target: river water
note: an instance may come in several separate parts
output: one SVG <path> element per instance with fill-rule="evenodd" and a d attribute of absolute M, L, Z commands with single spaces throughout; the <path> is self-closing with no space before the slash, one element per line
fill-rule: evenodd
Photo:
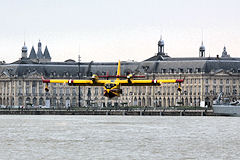
<path fill-rule="evenodd" d="M 29 160 L 36 159 L 40 159 L 44 160 L 49 159 L 67 159 L 74 160 L 83 159 L 116 160 L 121 159 L 125 160 L 144 159 L 150 160 L 163 159 L 190 159 L 214 159 L 218 160 L 223 159 L 239 159 L 240 155 L 240 117 L 187 117 L 147 116 L 57 116 L 36 115 L 32 116 L 26 115 L 0 115 L 0 160 L 10 159 Z"/>

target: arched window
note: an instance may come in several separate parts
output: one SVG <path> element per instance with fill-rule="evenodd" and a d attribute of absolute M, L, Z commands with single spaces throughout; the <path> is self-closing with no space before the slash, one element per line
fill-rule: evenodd
<path fill-rule="evenodd" d="M 138 102 L 138 106 L 141 106 L 141 98 L 139 96 Z"/>
<path fill-rule="evenodd" d="M 40 97 L 39 101 L 39 105 L 43 105 L 43 101 L 44 102 L 42 97 L 41 99 Z"/>
<path fill-rule="evenodd" d="M 174 106 L 175 102 L 174 104 L 174 98 L 172 96 L 171 105 L 172 106 Z"/>
<path fill-rule="evenodd" d="M 23 101 L 22 97 L 19 97 L 18 100 L 18 105 L 21 106 L 23 105 Z"/>
<path fill-rule="evenodd" d="M 151 105 L 151 98 L 148 98 L 148 107 L 152 106 Z"/>
<path fill-rule="evenodd" d="M 75 96 L 72 100 L 72 106 L 75 107 L 76 107 L 76 100 Z"/>
<path fill-rule="evenodd" d="M 33 99 L 33 105 L 36 106 L 37 104 L 37 98 L 35 96 Z"/>
<path fill-rule="evenodd" d="M 142 102 L 142 106 L 145 106 L 145 98 L 143 96 Z"/>
<path fill-rule="evenodd" d="M 170 98 L 168 98 L 167 101 L 168 104 L 166 105 L 170 106 Z"/>
<path fill-rule="evenodd" d="M 31 103 L 31 101 L 30 97 L 27 97 L 25 102 L 26 104 L 27 105 Z"/>
<path fill-rule="evenodd" d="M 137 106 L 137 98 L 135 96 L 133 106 Z"/>
<path fill-rule="evenodd" d="M 188 98 L 185 98 L 185 106 L 186 106 L 190 105 L 188 103 Z"/>
<path fill-rule="evenodd" d="M 163 99 L 159 98 L 159 102 L 157 103 L 159 103 L 159 107 L 162 107 L 162 100 Z"/>
<path fill-rule="evenodd" d="M 60 106 L 64 106 L 64 101 L 62 97 L 60 99 Z"/>
<path fill-rule="evenodd" d="M 166 107 L 166 100 L 167 99 L 163 98 L 163 107 Z"/>

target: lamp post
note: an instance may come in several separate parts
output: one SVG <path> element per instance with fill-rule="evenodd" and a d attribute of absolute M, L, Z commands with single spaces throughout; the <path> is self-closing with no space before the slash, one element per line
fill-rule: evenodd
<path fill-rule="evenodd" d="M 79 90 L 78 97 L 78 105 L 80 109 L 81 103 L 81 101 L 80 103 L 81 99 L 81 92 L 80 88 L 81 89 L 79 84 L 78 89 Z M 78 78 L 80 79 L 81 78 L 80 75 L 80 59 L 81 61 L 80 57 L 81 58 L 79 54 L 78 56 Z"/>

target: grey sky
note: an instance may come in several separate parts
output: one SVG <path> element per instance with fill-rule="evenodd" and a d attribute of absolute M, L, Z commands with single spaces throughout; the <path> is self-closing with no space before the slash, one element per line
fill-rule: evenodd
<path fill-rule="evenodd" d="M 175 57 L 189 56 L 194 57 L 198 56 L 198 49 L 201 43 L 203 30 L 203 38 L 207 56 L 221 54 L 224 44 L 233 58 L 238 56 L 240 40 L 240 9 L 240 1 L 236 0 L 135 0 L 40 0 L 36 1 L 32 0 L 0 0 L 0 24 L 1 28 L 0 33 L 0 60 L 4 60 L 8 62 L 12 62 L 20 58 L 25 32 L 25 40 L 30 53 L 32 44 L 37 50 L 37 43 L 40 38 L 44 47 L 47 43 L 53 61 L 63 61 L 70 58 L 77 60 L 77 56 L 80 48 L 80 53 L 83 61 L 112 61 L 133 59 L 139 61 L 143 60 L 155 54 L 157 50 L 157 42 L 162 34 L 165 44 L 165 50 L 170 56 Z"/>

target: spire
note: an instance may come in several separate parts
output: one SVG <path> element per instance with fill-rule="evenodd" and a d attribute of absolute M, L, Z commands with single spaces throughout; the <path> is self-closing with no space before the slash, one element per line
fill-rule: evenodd
<path fill-rule="evenodd" d="M 32 48 L 30 52 L 29 58 L 32 59 L 37 59 L 37 56 L 33 45 Z"/>
<path fill-rule="evenodd" d="M 203 39 L 200 47 L 199 50 L 199 57 L 205 57 L 205 46 L 203 44 Z"/>
<path fill-rule="evenodd" d="M 51 61 L 51 57 L 48 50 L 47 46 L 46 46 L 44 51 L 44 55 L 43 55 L 45 59 L 50 59 Z"/>

